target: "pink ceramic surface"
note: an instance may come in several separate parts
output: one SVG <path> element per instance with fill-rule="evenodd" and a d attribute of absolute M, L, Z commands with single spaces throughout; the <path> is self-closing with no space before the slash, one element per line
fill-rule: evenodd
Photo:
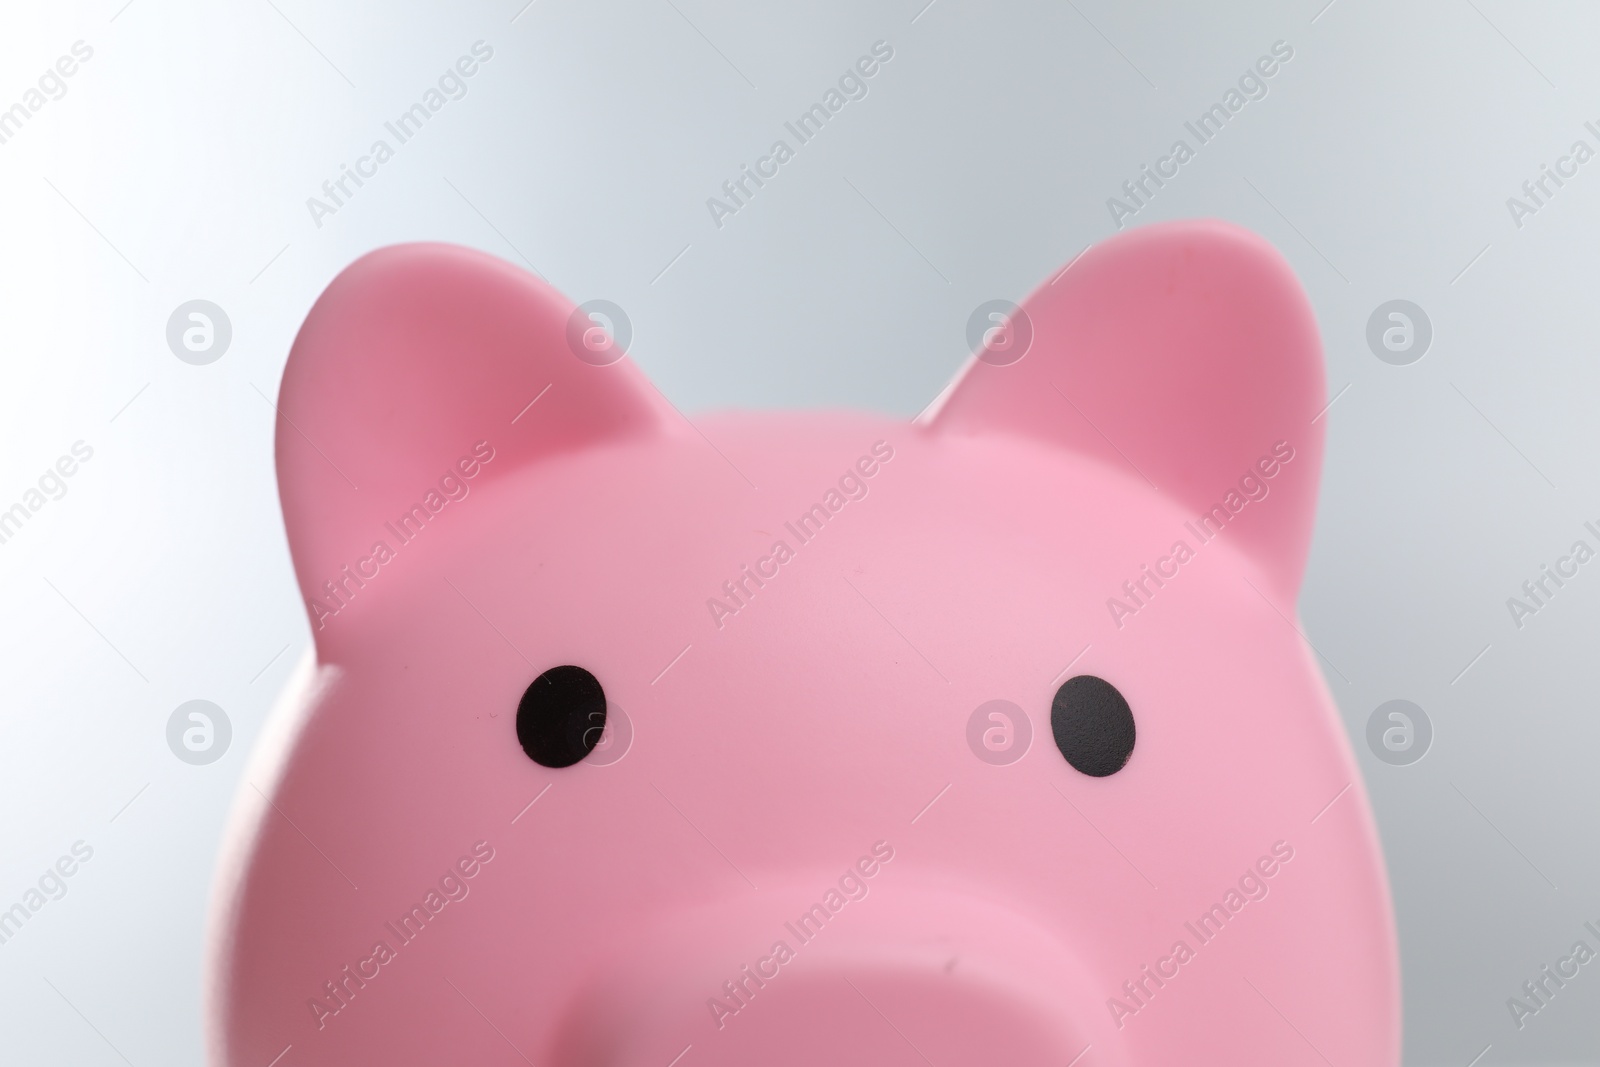
<path fill-rule="evenodd" d="M 1093 249 L 1024 302 L 1033 342 L 1020 361 L 1005 330 L 918 422 L 848 412 L 728 413 L 685 422 L 627 359 L 607 364 L 568 336 L 572 304 L 531 275 L 475 252 L 437 245 L 398 246 L 362 258 L 333 282 L 306 319 L 283 378 L 276 451 L 285 522 L 317 649 L 266 728 L 240 790 L 215 894 L 208 991 L 213 1061 L 230 1067 L 477 1064 L 594 1067 L 1261 1064 L 1390 1067 L 1399 1061 L 1399 985 L 1387 888 L 1364 789 L 1318 668 L 1294 623 L 1323 453 L 1321 352 L 1310 308 L 1283 260 L 1259 239 L 1216 221 L 1139 228 Z M 552 770 L 529 759 L 516 737 L 517 702 L 538 674 L 570 663 L 594 674 L 609 706 L 602 745 L 579 764 Z M 1120 772 L 1094 778 L 1070 766 L 1052 738 L 1052 698 L 1076 675 L 1106 679 L 1131 706 L 1138 742 Z M 996 699 L 1021 709 L 1017 716 L 972 716 Z"/>

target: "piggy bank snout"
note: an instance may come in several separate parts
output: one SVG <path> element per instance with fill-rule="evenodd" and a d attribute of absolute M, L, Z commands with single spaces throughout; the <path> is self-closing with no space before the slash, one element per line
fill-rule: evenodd
<path fill-rule="evenodd" d="M 1051 932 L 1009 908 L 971 896 L 950 893 L 876 892 L 832 912 L 782 891 L 665 921 L 658 936 L 597 976 L 570 1018 L 558 1047 L 558 1062 L 597 1067 L 658 1066 L 689 1045 L 697 1065 L 764 1063 L 773 1067 L 831 1064 L 1003 1063 L 1024 1067 L 1068 1064 L 1090 1043 L 1089 1014 L 1097 1003 L 1071 952 Z"/>

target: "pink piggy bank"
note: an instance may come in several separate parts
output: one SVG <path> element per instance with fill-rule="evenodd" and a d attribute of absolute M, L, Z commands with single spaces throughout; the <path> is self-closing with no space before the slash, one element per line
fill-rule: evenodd
<path fill-rule="evenodd" d="M 622 354 L 626 320 L 577 308 L 535 277 L 474 251 L 429 244 L 366 255 L 332 282 L 300 330 L 282 382 L 276 459 L 290 547 L 315 634 L 315 653 L 265 727 L 241 785 L 216 884 L 207 981 L 211 1058 L 230 1067 L 461 1064 L 546 1067 L 1327 1065 L 1394 1067 L 1400 1051 L 1394 928 L 1374 825 L 1347 739 L 1295 617 L 1322 463 L 1323 368 L 1312 311 L 1284 261 L 1258 237 L 1208 220 L 1136 229 L 1094 248 L 1024 301 L 975 318 L 979 352 L 926 414 L 911 422 L 845 411 L 730 413 L 686 421 Z"/>

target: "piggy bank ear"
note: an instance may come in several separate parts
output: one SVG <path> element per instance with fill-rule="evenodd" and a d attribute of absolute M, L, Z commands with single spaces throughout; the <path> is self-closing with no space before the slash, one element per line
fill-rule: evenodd
<path fill-rule="evenodd" d="M 1225 511 L 1211 521 L 1258 562 L 1272 588 L 1262 590 L 1283 607 L 1294 605 L 1309 548 L 1322 455 L 1325 388 L 1320 343 L 1311 308 L 1286 262 L 1263 240 L 1230 224 L 1202 219 L 1139 228 L 1094 247 L 1024 300 L 1023 312 L 989 332 L 982 347 L 923 420 L 945 434 L 1007 433 L 1046 440 L 1094 457 L 1172 497 L 1196 520 L 1220 504 Z M 1240 484 L 1273 449 L 1293 460 L 1266 464 L 1274 477 Z M 1246 507 L 1249 490 L 1267 497 Z"/>
<path fill-rule="evenodd" d="M 670 432 L 678 418 L 664 399 L 588 316 L 574 317 L 574 304 L 536 277 L 479 252 L 447 245 L 411 244 L 374 251 L 345 269 L 316 301 L 295 340 L 282 381 L 276 430 L 276 461 L 283 510 L 295 566 L 322 653 L 328 653 L 319 605 L 334 606 L 326 582 L 349 583 L 343 572 L 371 556 L 376 542 L 396 543 L 386 526 L 411 513 L 415 523 L 427 523 L 429 504 L 443 505 L 470 478 L 467 490 L 503 478 L 518 467 L 607 441 Z"/>

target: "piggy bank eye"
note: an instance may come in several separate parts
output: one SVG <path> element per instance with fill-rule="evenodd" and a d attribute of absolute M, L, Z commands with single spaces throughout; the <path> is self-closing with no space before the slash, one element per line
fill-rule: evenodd
<path fill-rule="evenodd" d="M 565 664 L 545 671 L 528 686 L 517 705 L 516 728 L 518 740 L 527 756 L 544 767 L 558 768 L 570 766 L 585 758 L 601 739 L 606 717 L 606 700 L 602 687 L 592 674 L 580 667 Z"/>
<path fill-rule="evenodd" d="M 1098 677 L 1084 675 L 1071 678 L 1059 688 L 1052 703 L 1051 722 L 1055 742 L 1066 760 L 1081 773 L 1096 777 L 1106 777 L 1121 770 L 1130 757 L 1135 745 L 1135 723 L 1128 703 L 1116 687 Z"/>

